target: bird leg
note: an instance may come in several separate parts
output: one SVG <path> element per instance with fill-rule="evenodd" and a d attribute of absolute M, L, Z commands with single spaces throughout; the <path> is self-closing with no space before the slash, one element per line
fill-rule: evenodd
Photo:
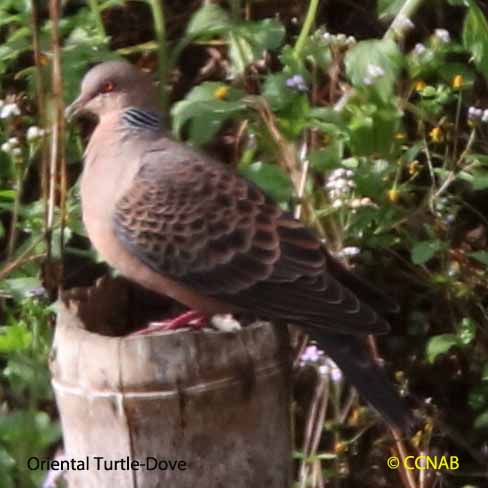
<path fill-rule="evenodd" d="M 189 327 L 199 331 L 209 323 L 209 319 L 206 315 L 194 310 L 190 310 L 178 316 L 171 319 L 165 320 L 158 322 L 153 322 L 147 327 L 129 335 L 146 335 L 162 331 L 166 331 L 177 330 L 181 328 Z"/>

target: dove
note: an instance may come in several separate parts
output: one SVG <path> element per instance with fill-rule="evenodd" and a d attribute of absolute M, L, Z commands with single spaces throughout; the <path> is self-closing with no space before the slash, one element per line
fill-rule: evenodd
<path fill-rule="evenodd" d="M 174 322 L 179 327 L 202 315 L 248 312 L 263 319 L 299 326 L 314 339 L 337 364 L 364 399 L 397 428 L 407 430 L 411 423 L 411 413 L 382 369 L 368 354 L 367 336 L 388 333 L 390 326 L 383 316 L 398 309 L 395 302 L 348 270 L 330 254 L 314 232 L 278 205 L 258 187 L 238 174 L 233 168 L 173 138 L 162 122 L 164 117 L 158 108 L 158 94 L 150 76 L 126 61 L 108 61 L 94 66 L 83 78 L 79 96 L 65 111 L 70 118 L 84 111 L 96 115 L 99 120 L 86 148 L 81 183 L 82 219 L 92 244 L 108 264 L 139 285 L 186 305 L 191 310 Z"/>

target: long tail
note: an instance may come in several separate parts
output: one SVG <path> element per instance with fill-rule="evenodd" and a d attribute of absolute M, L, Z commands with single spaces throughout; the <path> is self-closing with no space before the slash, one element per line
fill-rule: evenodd
<path fill-rule="evenodd" d="M 364 400 L 368 402 L 389 422 L 406 434 L 412 430 L 414 419 L 404 400 L 399 395 L 393 384 L 387 377 L 382 368 L 377 365 L 369 355 L 364 339 L 347 335 L 331 334 L 315 329 L 306 330 L 313 337 L 340 368 L 349 381 L 354 385 Z"/>

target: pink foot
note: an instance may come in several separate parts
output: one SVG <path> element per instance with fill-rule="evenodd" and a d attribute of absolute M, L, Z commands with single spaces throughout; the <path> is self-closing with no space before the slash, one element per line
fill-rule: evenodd
<path fill-rule="evenodd" d="M 196 330 L 200 330 L 208 324 L 208 317 L 200 312 L 192 310 L 190 310 L 172 319 L 165 320 L 160 322 L 153 322 L 147 327 L 129 335 L 146 335 L 162 331 L 176 330 L 181 328 L 190 327 Z"/>

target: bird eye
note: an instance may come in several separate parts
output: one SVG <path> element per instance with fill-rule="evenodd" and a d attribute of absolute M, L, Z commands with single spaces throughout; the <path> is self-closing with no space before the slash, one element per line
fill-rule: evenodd
<path fill-rule="evenodd" d="M 108 93 L 112 92 L 115 88 L 115 83 L 114 83 L 110 81 L 103 83 L 100 90 L 101 93 Z"/>

